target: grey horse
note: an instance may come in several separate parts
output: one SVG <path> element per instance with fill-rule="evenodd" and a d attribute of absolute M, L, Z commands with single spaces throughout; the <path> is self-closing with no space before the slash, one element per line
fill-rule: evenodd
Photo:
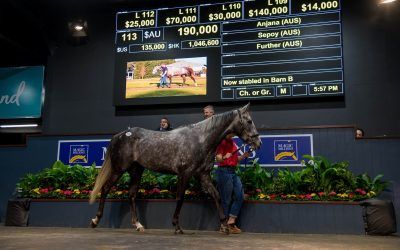
<path fill-rule="evenodd" d="M 184 195 L 189 179 L 193 176 L 199 179 L 203 189 L 211 195 L 215 202 L 219 215 L 221 226 L 227 233 L 226 220 L 220 202 L 220 196 L 212 182 L 211 175 L 216 149 L 223 138 L 230 133 L 235 133 L 253 149 L 257 149 L 262 145 L 258 133 L 249 113 L 249 103 L 242 108 L 216 115 L 198 123 L 180 127 L 174 130 L 167 132 L 152 131 L 137 127 L 131 128 L 113 136 L 107 151 L 106 157 L 101 170 L 98 176 L 90 198 L 91 204 L 95 201 L 97 194 L 101 191 L 100 201 L 96 217 L 90 221 L 93 228 L 97 226 L 103 214 L 105 199 L 112 186 L 121 176 L 124 172 L 128 171 L 131 181 L 129 193 L 132 219 L 133 226 L 139 231 L 144 231 L 144 227 L 139 222 L 136 213 L 135 200 L 144 168 L 163 173 L 178 175 L 177 192 L 177 204 L 173 218 L 172 223 L 175 228 L 175 233 L 183 233 L 179 223 L 179 215 L 184 199 Z"/>

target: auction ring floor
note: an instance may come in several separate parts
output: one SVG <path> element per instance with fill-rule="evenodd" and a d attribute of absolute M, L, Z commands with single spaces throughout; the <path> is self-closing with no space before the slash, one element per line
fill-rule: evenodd
<path fill-rule="evenodd" d="M 172 230 L 162 230 L 148 229 L 143 233 L 137 232 L 132 229 L 120 229 L 100 228 L 96 229 L 84 228 L 16 227 L 10 227 L 0 226 L 0 249 L 114 249 L 208 249 L 206 250 L 216 249 L 305 249 L 309 250 L 314 249 L 390 249 L 400 249 L 400 236 L 374 236 L 352 235 L 329 235 L 323 234 L 319 235 L 313 234 L 277 234 L 243 233 L 239 235 L 225 235 L 217 232 L 209 231 L 186 231 L 187 234 L 181 235 L 174 235 Z"/>

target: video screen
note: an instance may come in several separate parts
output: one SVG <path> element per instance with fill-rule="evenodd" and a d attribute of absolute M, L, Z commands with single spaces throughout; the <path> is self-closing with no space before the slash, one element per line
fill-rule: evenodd
<path fill-rule="evenodd" d="M 153 9 L 141 7 L 122 10 L 116 14 L 115 43 L 114 105 L 119 106 L 208 103 L 249 101 L 260 102 L 270 102 L 277 100 L 315 98 L 330 100 L 344 97 L 344 83 L 341 14 L 341 0 L 311 0 L 306 4 L 302 1 L 293 0 L 277 1 L 238 1 L 222 3 L 198 4 L 191 0 L 183 6 L 178 6 L 178 2 L 169 2 L 165 8 L 160 8 L 155 4 Z"/>
<path fill-rule="evenodd" d="M 166 97 L 181 96 L 203 96 L 207 94 L 207 57 L 193 57 L 191 58 L 183 58 L 155 60 L 141 61 L 131 61 L 126 64 L 126 93 L 125 98 L 129 99 L 134 98 Z"/>

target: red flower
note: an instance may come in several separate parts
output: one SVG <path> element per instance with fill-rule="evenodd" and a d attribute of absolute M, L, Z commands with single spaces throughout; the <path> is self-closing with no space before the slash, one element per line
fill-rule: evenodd
<path fill-rule="evenodd" d="M 355 191 L 362 195 L 366 195 L 366 191 L 360 188 L 357 188 Z"/>
<path fill-rule="evenodd" d="M 148 195 L 156 194 L 160 194 L 160 189 L 156 188 L 152 188 L 154 189 L 145 192 L 145 194 L 150 194 Z"/>
<path fill-rule="evenodd" d="M 262 191 L 262 190 L 257 188 L 255 191 L 258 193 L 261 193 Z"/>
<path fill-rule="evenodd" d="M 40 189 L 39 192 L 42 193 L 48 193 L 49 192 L 48 188 L 43 188 L 45 189 Z"/>
<path fill-rule="evenodd" d="M 309 194 L 306 194 L 305 197 L 306 199 L 311 200 L 312 198 L 313 197 Z"/>
<path fill-rule="evenodd" d="M 64 193 L 64 195 L 68 196 L 72 195 L 72 191 L 68 190 L 66 190 L 62 193 Z"/>
<path fill-rule="evenodd" d="M 335 196 L 337 193 L 333 191 L 329 193 L 329 196 Z"/>
<path fill-rule="evenodd" d="M 325 194 L 325 192 L 318 192 L 319 197 L 320 196 L 324 196 Z"/>
<path fill-rule="evenodd" d="M 304 199 L 306 196 L 307 195 L 301 194 L 299 195 L 298 195 L 300 199 Z"/>
<path fill-rule="evenodd" d="M 273 200 L 276 198 L 276 194 L 273 194 L 269 195 L 270 199 Z"/>

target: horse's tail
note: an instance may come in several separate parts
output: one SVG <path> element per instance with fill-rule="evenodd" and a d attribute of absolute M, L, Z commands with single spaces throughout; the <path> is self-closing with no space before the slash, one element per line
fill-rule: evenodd
<path fill-rule="evenodd" d="M 111 159 L 109 151 L 111 150 L 107 150 L 106 156 L 99 174 L 98 175 L 96 179 L 95 185 L 90 195 L 90 204 L 94 203 L 95 200 L 97 195 L 100 191 L 103 186 L 108 179 L 110 178 L 112 170 L 111 163 Z"/>

